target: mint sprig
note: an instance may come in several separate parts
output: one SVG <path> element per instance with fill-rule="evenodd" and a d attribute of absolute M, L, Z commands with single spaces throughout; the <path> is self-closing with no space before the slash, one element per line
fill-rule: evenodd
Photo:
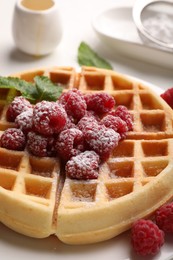
<path fill-rule="evenodd" d="M 84 42 L 81 42 L 81 43 L 78 49 L 78 61 L 79 65 L 83 66 L 92 66 L 100 68 L 111 69 L 111 70 L 113 69 L 109 62 L 108 62 L 97 54 L 94 50 L 92 50 L 90 46 Z"/>
<path fill-rule="evenodd" d="M 34 79 L 37 91 L 38 94 L 37 99 L 39 99 L 39 101 L 43 100 L 52 101 L 56 101 L 60 96 L 63 90 L 63 87 L 59 85 L 55 85 L 48 77 L 44 76 L 36 76 Z"/>
<path fill-rule="evenodd" d="M 34 79 L 34 83 L 31 83 L 21 79 L 14 77 L 0 77 L 0 88 L 5 88 L 14 89 L 20 92 L 22 96 L 29 100 L 33 103 L 44 100 L 52 101 L 56 101 L 59 97 L 61 94 L 63 90 L 63 85 L 59 84 L 54 84 L 48 77 L 44 76 L 36 76 Z"/>

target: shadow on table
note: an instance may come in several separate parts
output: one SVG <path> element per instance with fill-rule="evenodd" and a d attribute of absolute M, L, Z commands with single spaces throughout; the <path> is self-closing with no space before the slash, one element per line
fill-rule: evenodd
<path fill-rule="evenodd" d="M 46 57 L 51 55 L 51 54 L 43 56 L 36 56 L 27 54 L 21 51 L 14 47 L 14 49 L 13 47 L 9 53 L 9 59 L 16 62 L 23 63 L 34 62 L 40 60 L 44 60 Z"/>

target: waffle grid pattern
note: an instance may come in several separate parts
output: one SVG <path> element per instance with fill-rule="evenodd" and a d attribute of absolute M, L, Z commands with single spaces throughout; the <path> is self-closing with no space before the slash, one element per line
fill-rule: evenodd
<path fill-rule="evenodd" d="M 108 161 L 101 166 L 98 180 L 86 181 L 77 181 L 66 178 L 63 192 L 62 203 L 64 208 L 84 207 L 84 203 L 87 208 L 89 203 L 92 207 L 92 201 L 95 207 L 95 203 L 100 204 L 127 195 L 134 191 L 136 191 L 151 181 L 167 167 L 171 159 L 171 154 L 173 153 L 172 146 L 173 143 L 171 139 L 166 140 L 155 140 L 151 141 L 145 140 L 142 141 L 138 140 L 126 140 L 120 143 L 118 147 L 113 151 L 112 156 Z"/>
<path fill-rule="evenodd" d="M 76 72 L 72 67 L 57 67 L 49 69 L 45 69 L 13 75 L 32 82 L 35 75 L 46 75 L 55 83 L 65 84 L 64 91 L 76 87 L 84 93 L 93 92 L 104 91 L 112 95 L 116 101 L 116 105 L 125 105 L 130 111 L 134 119 L 134 130 L 128 133 L 127 139 L 121 142 L 118 147 L 114 150 L 107 162 L 101 165 L 99 177 L 97 180 L 85 181 L 78 181 L 67 178 L 60 183 L 60 161 L 56 158 L 37 158 L 28 154 L 27 151 L 21 152 L 15 152 L 0 148 L 0 187 L 27 200 L 41 205 L 49 209 L 52 216 L 51 224 L 56 226 L 47 233 L 56 233 L 61 236 L 61 224 L 63 216 L 70 211 L 74 212 L 79 210 L 96 208 L 108 204 L 117 199 L 138 191 L 147 184 L 154 180 L 159 174 L 163 172 L 172 161 L 173 147 L 173 124 L 172 112 L 166 105 L 141 83 L 136 82 L 119 74 L 114 72 L 84 67 L 80 73 Z M 14 126 L 13 124 L 6 121 L 5 115 L 8 104 L 8 101 L 16 94 L 13 90 L 0 89 L 0 136 L 6 128 Z M 67 232 L 65 228 L 65 237 Z M 66 241 L 63 236 L 62 240 Z"/>

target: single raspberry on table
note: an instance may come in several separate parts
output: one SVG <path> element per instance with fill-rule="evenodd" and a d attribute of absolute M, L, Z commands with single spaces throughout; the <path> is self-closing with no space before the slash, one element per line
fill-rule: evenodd
<path fill-rule="evenodd" d="M 93 151 L 86 151 L 82 153 L 79 154 L 79 155 L 72 157 L 66 164 L 66 168 L 65 166 L 66 173 L 69 178 L 81 180 L 96 179 L 98 178 L 99 172 L 98 174 L 99 164 L 99 156 Z"/>
<path fill-rule="evenodd" d="M 51 136 L 44 136 L 36 133 L 32 131 L 28 133 L 27 140 L 27 148 L 31 154 L 32 154 L 39 157 L 52 156 L 55 154 L 54 145 L 54 138 Z"/>
<path fill-rule="evenodd" d="M 55 144 L 55 148 L 57 152 L 60 156 L 62 158 L 66 161 L 70 159 L 73 156 L 75 156 L 80 153 L 84 150 L 84 143 L 83 134 L 79 129 L 75 128 L 71 128 L 61 132 L 58 137 Z"/>
<path fill-rule="evenodd" d="M 16 117 L 15 122 L 16 127 L 21 129 L 23 132 L 27 134 L 28 132 L 32 130 L 33 124 L 32 117 L 33 119 L 33 109 L 29 109 L 25 111 L 20 114 Z"/>
<path fill-rule="evenodd" d="M 18 96 L 14 98 L 14 99 L 8 107 L 6 114 L 6 117 L 8 121 L 13 122 L 14 122 L 16 117 L 23 112 L 27 110 L 32 108 L 32 106 L 29 101 L 25 99 L 25 98 L 21 96 Z"/>
<path fill-rule="evenodd" d="M 107 160 L 110 155 L 112 151 L 118 144 L 120 139 L 120 135 L 112 129 L 106 127 L 102 125 L 101 125 L 96 128 L 98 129 L 94 129 L 86 131 L 85 136 L 85 140 L 90 149 L 95 151 L 100 157 L 103 160 Z"/>
<path fill-rule="evenodd" d="M 165 92 L 160 95 L 171 108 L 173 108 L 173 88 L 169 88 L 169 89 L 165 91 Z"/>
<path fill-rule="evenodd" d="M 84 116 L 86 111 L 87 107 L 85 100 L 82 93 L 79 90 L 75 89 L 71 89 L 73 90 L 69 90 L 69 91 L 62 94 L 59 99 L 60 104 L 62 104 L 62 105 L 66 111 L 68 115 L 73 117 L 74 119 L 79 120 Z"/>
<path fill-rule="evenodd" d="M 14 128 L 7 128 L 9 129 L 5 130 L 0 139 L 0 146 L 7 149 L 20 151 L 24 150 L 26 142 L 26 139 L 24 134 L 20 129 Z"/>
<path fill-rule="evenodd" d="M 132 116 L 126 107 L 122 105 L 120 105 L 115 109 L 117 110 L 112 110 L 109 114 L 114 116 L 118 116 L 119 117 L 126 122 L 127 126 L 129 131 L 133 130 L 133 120 Z"/>
<path fill-rule="evenodd" d="M 126 122 L 120 118 L 121 117 L 110 115 L 105 116 L 101 121 L 101 125 L 102 124 L 108 128 L 110 128 L 114 130 L 114 131 L 119 133 L 121 137 L 122 140 L 125 136 L 128 130 L 128 128 Z"/>
<path fill-rule="evenodd" d="M 132 229 L 131 239 L 132 245 L 134 249 L 136 252 L 137 253 L 142 256 L 151 255 L 158 253 L 158 252 L 163 244 L 164 244 L 164 232 L 158 228 L 158 226 L 150 220 L 148 220 L 140 219 L 133 224 Z"/>
<path fill-rule="evenodd" d="M 90 94 L 86 94 L 84 97 L 87 104 L 87 110 L 91 110 L 95 111 L 98 115 L 103 114 L 108 112 L 115 106 L 115 102 L 114 98 L 110 95 L 106 93 L 101 92 L 101 93 Z"/>
<path fill-rule="evenodd" d="M 50 135 L 59 133 L 64 127 L 67 121 L 67 115 L 63 107 L 57 102 L 41 101 L 35 105 L 33 112 L 33 126 L 38 133 L 45 135 Z"/>
<path fill-rule="evenodd" d="M 173 233 L 173 202 L 166 204 L 162 206 L 156 211 L 155 216 L 156 223 L 159 227 L 161 229 L 166 233 Z"/>

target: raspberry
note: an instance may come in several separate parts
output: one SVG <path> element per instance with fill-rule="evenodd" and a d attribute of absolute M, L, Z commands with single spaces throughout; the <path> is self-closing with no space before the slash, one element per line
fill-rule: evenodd
<path fill-rule="evenodd" d="M 67 163 L 65 168 L 67 176 L 73 179 L 80 179 L 84 180 L 93 179 L 97 179 L 98 177 L 99 160 L 99 156 L 93 151 L 86 151 L 82 153 L 81 153 L 78 155 L 71 158 Z"/>
<path fill-rule="evenodd" d="M 126 107 L 122 105 L 119 105 L 114 112 L 112 110 L 112 113 L 109 113 L 115 116 L 118 116 L 119 117 L 126 122 L 127 126 L 129 131 L 133 129 L 133 120 L 131 115 Z"/>
<path fill-rule="evenodd" d="M 16 127 L 21 129 L 24 133 L 27 133 L 32 130 L 33 124 L 32 118 L 33 116 L 33 109 L 29 109 L 25 111 L 20 114 L 16 117 L 15 122 Z"/>
<path fill-rule="evenodd" d="M 71 90 L 67 91 L 69 92 L 63 93 L 59 99 L 60 105 L 61 103 L 64 107 L 68 115 L 73 117 L 77 120 L 81 119 L 85 114 L 87 106 L 84 98 L 82 94 L 79 90 L 75 89 Z"/>
<path fill-rule="evenodd" d="M 65 125 L 62 131 L 72 128 L 77 128 L 77 126 L 73 123 L 73 119 L 72 121 L 70 117 L 67 117 L 67 120 Z"/>
<path fill-rule="evenodd" d="M 164 242 L 164 232 L 158 228 L 159 227 L 150 220 L 146 220 L 142 219 L 135 222 L 132 227 L 132 240 L 131 238 L 132 245 L 135 251 L 139 254 L 143 256 L 148 255 L 153 255 L 157 253 L 160 249 Z"/>
<path fill-rule="evenodd" d="M 56 150 L 61 157 L 66 161 L 70 159 L 71 157 L 76 155 L 80 153 L 80 152 L 84 150 L 84 143 L 83 134 L 79 129 L 75 128 L 70 128 L 72 129 L 69 129 L 62 131 L 59 135 L 55 145 L 56 149 Z"/>
<path fill-rule="evenodd" d="M 97 114 L 101 114 L 109 112 L 115 105 L 115 101 L 113 97 L 106 93 L 96 93 L 94 94 L 89 94 L 85 95 L 85 99 L 87 104 L 87 110 L 92 110 L 96 112 Z"/>
<path fill-rule="evenodd" d="M 74 88 L 70 90 L 61 94 L 61 96 L 59 98 L 59 102 L 63 105 L 65 105 L 67 102 L 71 94 L 75 94 L 79 96 L 83 97 L 83 96 L 82 92 L 75 88 Z"/>
<path fill-rule="evenodd" d="M 159 208 L 156 212 L 155 219 L 156 219 L 156 223 L 159 227 L 161 229 L 165 232 L 169 233 L 173 233 L 173 201 L 172 203 L 166 204 Z"/>
<path fill-rule="evenodd" d="M 16 117 L 21 113 L 31 108 L 32 108 L 32 106 L 29 101 L 24 98 L 25 97 L 19 96 L 17 97 L 15 97 L 11 104 L 9 106 L 6 113 L 6 117 L 8 121 L 13 122 L 14 122 Z"/>
<path fill-rule="evenodd" d="M 20 151 L 24 150 L 25 146 L 25 142 L 26 142 L 24 133 L 19 129 L 14 128 L 10 128 L 6 130 L 5 130 L 1 137 L 0 142 L 0 146 L 7 149 Z"/>
<path fill-rule="evenodd" d="M 165 91 L 165 92 L 160 95 L 167 103 L 172 109 L 173 107 L 173 88 L 171 88 Z"/>
<path fill-rule="evenodd" d="M 97 129 L 98 125 L 98 123 L 93 117 L 83 116 L 85 117 L 81 118 L 77 125 L 78 128 L 85 134 L 86 131 L 91 130 Z"/>
<path fill-rule="evenodd" d="M 32 131 L 28 133 L 27 146 L 28 150 L 34 155 L 40 157 L 50 156 L 54 155 L 54 138 L 52 137 L 47 136 L 43 136 Z"/>
<path fill-rule="evenodd" d="M 59 133 L 64 127 L 67 121 L 67 115 L 65 111 L 62 106 L 57 103 L 59 102 L 55 102 L 43 101 L 36 104 L 33 113 L 33 124 L 37 132 L 44 135 L 50 135 Z"/>
<path fill-rule="evenodd" d="M 110 115 L 105 116 L 101 121 L 101 124 L 105 125 L 105 126 L 114 130 L 114 131 L 119 133 L 121 137 L 122 140 L 125 137 L 126 133 L 128 130 L 128 128 L 126 122 L 119 117 L 114 116 Z"/>
<path fill-rule="evenodd" d="M 120 139 L 120 135 L 113 130 L 114 129 L 107 128 L 104 126 L 98 126 L 96 130 L 90 130 L 86 131 L 85 135 L 85 139 L 90 149 L 94 150 L 100 156 L 102 160 L 106 160 L 110 155 L 113 149 L 117 146 Z"/>
<path fill-rule="evenodd" d="M 100 121 L 100 117 L 94 112 L 96 111 L 88 110 L 87 110 L 85 114 L 85 118 L 87 115 L 87 117 L 91 117 L 95 119 L 95 120 L 99 122 Z"/>

